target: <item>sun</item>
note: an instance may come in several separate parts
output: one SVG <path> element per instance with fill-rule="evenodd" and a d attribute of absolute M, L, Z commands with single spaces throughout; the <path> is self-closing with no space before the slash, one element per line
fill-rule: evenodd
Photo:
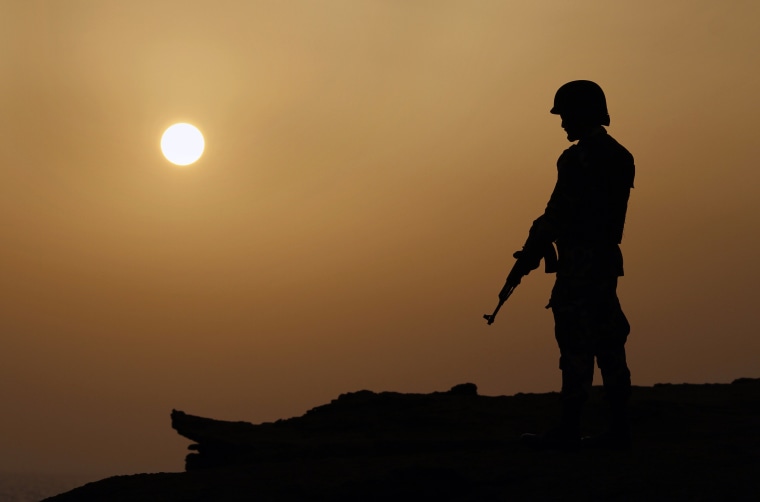
<path fill-rule="evenodd" d="M 195 162 L 202 156 L 205 146 L 205 142 L 202 134 L 199 129 L 192 125 L 187 123 L 178 123 L 169 127 L 163 134 L 161 140 L 161 150 L 167 160 L 176 165 L 185 166 Z"/>

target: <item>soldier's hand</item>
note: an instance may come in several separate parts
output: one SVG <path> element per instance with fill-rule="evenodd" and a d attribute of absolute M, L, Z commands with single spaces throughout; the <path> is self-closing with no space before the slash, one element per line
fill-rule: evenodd
<path fill-rule="evenodd" d="M 524 272 L 523 275 L 527 275 L 531 271 L 539 267 L 542 255 L 528 252 L 523 249 L 513 253 L 513 256 L 517 261 L 514 268 L 517 268 Z"/>

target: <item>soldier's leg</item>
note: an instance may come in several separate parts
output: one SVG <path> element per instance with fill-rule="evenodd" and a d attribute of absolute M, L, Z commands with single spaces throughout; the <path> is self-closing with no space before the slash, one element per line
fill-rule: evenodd
<path fill-rule="evenodd" d="M 550 304 L 555 322 L 555 335 L 560 351 L 560 367 L 562 378 L 562 386 L 560 395 L 561 419 L 558 425 L 543 434 L 523 434 L 522 440 L 538 447 L 560 449 L 577 449 L 580 445 L 580 422 L 582 407 L 589 397 L 594 371 L 594 353 L 585 336 L 583 323 L 579 314 L 578 302 L 574 294 L 574 283 L 564 278 L 558 278 L 553 290 Z"/>
<path fill-rule="evenodd" d="M 560 352 L 560 361 L 559 365 L 562 375 L 561 401 L 562 405 L 562 422 L 579 431 L 581 411 L 590 394 L 594 370 L 594 347 L 588 331 L 588 324 L 585 320 L 588 303 L 586 281 L 573 278 L 558 277 L 552 292 L 551 305 L 555 323 L 555 336 Z"/>
<path fill-rule="evenodd" d="M 606 300 L 600 306 L 604 309 L 597 313 L 596 323 L 599 334 L 596 349 L 597 363 L 600 369 L 603 381 L 604 397 L 608 407 L 609 419 L 609 429 L 607 436 L 608 446 L 625 448 L 630 447 L 630 426 L 628 416 L 628 404 L 631 393 L 631 376 L 626 359 L 625 344 L 630 330 L 630 326 L 621 308 L 614 289 L 607 291 Z"/>
<path fill-rule="evenodd" d="M 604 397 L 608 405 L 610 416 L 610 426 L 612 430 L 627 431 L 628 427 L 627 407 L 631 394 L 631 376 L 626 358 L 625 343 L 630 330 L 628 322 L 618 304 L 613 310 L 613 321 L 611 329 L 606 338 L 600 342 L 597 352 L 597 362 L 602 375 L 604 390 Z"/>
<path fill-rule="evenodd" d="M 593 352 L 586 342 L 581 320 L 577 312 L 569 311 L 562 311 L 558 309 L 554 311 L 555 325 L 555 335 L 560 351 L 559 367 L 562 375 L 561 401 L 562 409 L 562 424 L 572 430 L 580 434 L 580 419 L 583 406 L 589 397 L 592 385 L 594 369 L 594 357 Z"/>
<path fill-rule="evenodd" d="M 601 371 L 603 382 L 605 400 L 611 403 L 625 403 L 629 400 L 631 393 L 631 375 L 626 360 L 625 346 L 621 345 L 617 347 L 611 347 L 600 349 L 597 356 L 598 365 Z"/>

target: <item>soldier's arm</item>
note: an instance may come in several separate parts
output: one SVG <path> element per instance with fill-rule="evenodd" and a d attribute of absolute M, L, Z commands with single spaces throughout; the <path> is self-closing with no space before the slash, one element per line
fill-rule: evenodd
<path fill-rule="evenodd" d="M 531 259 L 537 267 L 537 261 L 546 254 L 548 249 L 559 236 L 565 224 L 564 222 L 572 211 L 572 207 L 578 202 L 574 200 L 574 195 L 568 180 L 569 170 L 579 159 L 578 147 L 574 145 L 563 152 L 557 162 L 558 178 L 548 202 L 544 213 L 535 220 L 530 228 L 528 237 L 523 248 L 522 254 Z"/>

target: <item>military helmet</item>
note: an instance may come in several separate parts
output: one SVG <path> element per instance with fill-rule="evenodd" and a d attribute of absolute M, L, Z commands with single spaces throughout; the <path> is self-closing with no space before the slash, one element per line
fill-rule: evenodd
<path fill-rule="evenodd" d="M 557 90 L 554 100 L 554 105 L 549 113 L 560 115 L 567 115 L 589 119 L 601 125 L 608 126 L 610 123 L 610 118 L 607 110 L 606 99 L 603 91 L 599 85 L 594 82 L 586 80 L 577 80 L 566 83 Z"/>

